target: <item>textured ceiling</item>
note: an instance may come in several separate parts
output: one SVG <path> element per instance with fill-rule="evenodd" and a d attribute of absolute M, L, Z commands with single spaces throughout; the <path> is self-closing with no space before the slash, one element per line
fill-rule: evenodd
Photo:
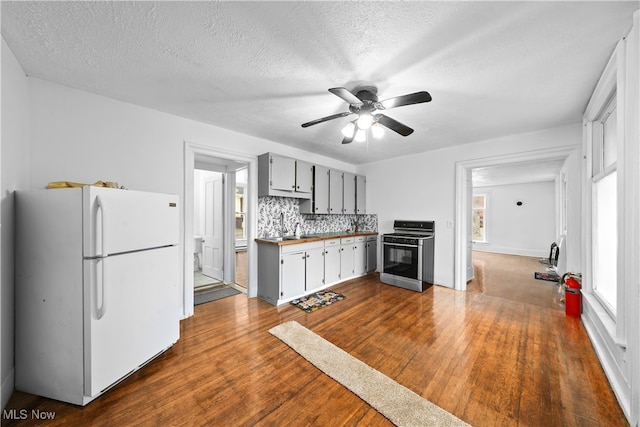
<path fill-rule="evenodd" d="M 497 185 L 519 184 L 537 182 L 553 181 L 557 178 L 564 163 L 564 159 L 556 159 L 552 160 L 521 162 L 497 166 L 478 168 L 472 169 L 472 182 L 474 187 L 481 187 Z"/>
<path fill-rule="evenodd" d="M 2 1 L 2 34 L 28 75 L 289 145 L 356 164 L 503 136 L 579 122 L 591 93 L 617 41 L 628 32 L 638 1 L 575 2 L 289 2 L 16 2 Z M 388 130 L 383 139 L 342 146 L 340 130 L 350 118 L 343 118 L 302 129 L 300 123 L 347 110 L 347 104 L 326 89 L 343 86 L 350 90 L 362 83 L 376 84 L 381 100 L 426 89 L 433 97 L 433 102 L 387 110 L 388 115 L 416 129 L 406 139 Z"/>

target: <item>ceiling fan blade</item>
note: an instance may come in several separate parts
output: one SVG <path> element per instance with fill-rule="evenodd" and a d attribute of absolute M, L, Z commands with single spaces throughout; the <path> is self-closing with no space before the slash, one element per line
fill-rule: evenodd
<path fill-rule="evenodd" d="M 342 144 L 348 144 L 352 142 L 353 140 L 353 136 L 351 137 L 344 137 L 342 141 Z"/>
<path fill-rule="evenodd" d="M 301 126 L 304 128 L 320 123 L 331 120 L 347 116 L 353 114 L 352 112 L 344 112 L 340 113 L 328 116 L 308 122 L 302 124 Z"/>
<path fill-rule="evenodd" d="M 403 124 L 385 115 L 381 114 L 376 114 L 377 118 L 378 118 L 377 122 L 382 125 L 388 128 L 405 137 L 411 134 L 414 130 Z"/>
<path fill-rule="evenodd" d="M 432 99 L 431 95 L 425 91 L 418 92 L 401 96 L 387 99 L 379 103 L 386 109 L 408 105 L 417 104 L 419 103 L 430 102 Z"/>
<path fill-rule="evenodd" d="M 362 101 L 357 97 L 345 88 L 340 87 L 338 88 L 332 88 L 328 89 L 330 92 L 344 100 L 346 102 L 350 104 L 362 104 Z"/>
<path fill-rule="evenodd" d="M 342 144 L 348 144 L 352 142 L 355 137 L 356 133 L 358 129 L 356 124 L 357 120 L 355 120 L 350 123 L 352 125 L 351 130 L 351 135 L 346 135 L 345 134 L 347 128 L 343 129 L 343 135 L 345 135 L 345 136 L 342 141 Z"/>

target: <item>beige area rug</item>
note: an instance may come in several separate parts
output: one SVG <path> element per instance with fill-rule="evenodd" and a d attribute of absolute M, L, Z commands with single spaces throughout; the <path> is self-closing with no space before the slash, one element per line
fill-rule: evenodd
<path fill-rule="evenodd" d="M 326 374 L 350 390 L 374 408 L 397 426 L 469 426 L 466 423 L 376 370 L 294 321 L 290 321 L 279 325 L 269 330 L 271 334 L 277 337 Z"/>

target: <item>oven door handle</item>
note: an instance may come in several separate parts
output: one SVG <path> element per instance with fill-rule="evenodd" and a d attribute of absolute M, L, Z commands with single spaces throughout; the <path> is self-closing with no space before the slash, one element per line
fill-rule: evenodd
<path fill-rule="evenodd" d="M 387 242 L 383 242 L 383 245 L 394 246 L 405 247 L 416 248 L 420 246 L 416 244 L 404 244 Z"/>

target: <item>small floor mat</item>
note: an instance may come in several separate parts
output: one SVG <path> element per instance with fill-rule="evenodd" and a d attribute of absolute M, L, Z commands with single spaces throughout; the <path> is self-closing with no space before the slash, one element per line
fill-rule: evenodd
<path fill-rule="evenodd" d="M 194 298 L 194 305 L 198 305 L 220 299 L 241 293 L 241 292 L 233 288 L 225 286 L 225 287 L 215 289 L 210 291 L 195 295 Z"/>
<path fill-rule="evenodd" d="M 313 294 L 302 297 L 291 301 L 291 304 L 307 312 L 311 312 L 347 298 L 343 295 L 332 291 L 320 291 Z"/>
<path fill-rule="evenodd" d="M 560 278 L 557 274 L 553 273 L 535 272 L 534 275 L 535 279 L 540 280 L 555 282 L 559 282 Z"/>

